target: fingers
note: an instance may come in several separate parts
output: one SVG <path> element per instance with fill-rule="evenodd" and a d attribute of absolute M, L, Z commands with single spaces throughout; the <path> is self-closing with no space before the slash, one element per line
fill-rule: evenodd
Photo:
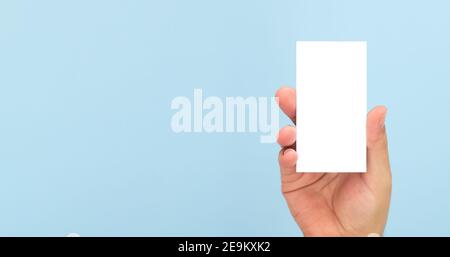
<path fill-rule="evenodd" d="M 368 113 L 367 120 L 367 172 L 365 176 L 369 185 L 376 189 L 385 189 L 386 187 L 390 188 L 391 184 L 391 178 L 388 154 L 388 148 L 385 121 L 387 110 L 385 106 L 377 106 Z"/>
<path fill-rule="evenodd" d="M 279 155 L 279 163 L 282 175 L 283 174 L 295 173 L 297 157 L 297 152 L 295 151 L 296 131 L 295 127 L 291 126 L 286 126 L 280 130 L 277 141 L 282 148 Z"/>
<path fill-rule="evenodd" d="M 278 97 L 279 105 L 282 111 L 295 123 L 296 117 L 296 91 L 294 88 L 286 87 L 282 87 L 276 92 L 276 97 Z"/>
<path fill-rule="evenodd" d="M 280 168 L 282 175 L 290 174 L 294 174 L 296 170 L 297 153 L 295 150 L 296 130 L 294 126 L 286 126 L 280 130 L 277 141 L 282 148 L 279 155 L 279 162 Z M 277 91 L 276 96 L 278 99 L 279 105 L 282 111 L 294 122 L 296 117 L 296 93 L 295 89 L 287 87 L 282 87 Z"/>
<path fill-rule="evenodd" d="M 286 147 L 291 146 L 295 143 L 296 137 L 296 128 L 292 126 L 286 126 L 280 130 L 277 141 L 280 146 L 282 147 Z"/>
<path fill-rule="evenodd" d="M 281 173 L 282 175 L 286 175 L 295 173 L 296 171 L 297 152 L 294 149 L 290 148 L 285 148 L 280 151 L 279 158 L 279 162 Z"/>

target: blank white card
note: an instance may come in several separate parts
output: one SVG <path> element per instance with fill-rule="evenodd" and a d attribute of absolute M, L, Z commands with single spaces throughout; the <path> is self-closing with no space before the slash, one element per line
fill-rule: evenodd
<path fill-rule="evenodd" d="M 296 145 L 298 154 L 297 167 L 297 172 L 366 172 L 366 123 L 367 101 L 367 43 L 360 41 L 299 41 L 296 46 L 297 110 L 296 118 L 297 134 L 297 141 Z"/>

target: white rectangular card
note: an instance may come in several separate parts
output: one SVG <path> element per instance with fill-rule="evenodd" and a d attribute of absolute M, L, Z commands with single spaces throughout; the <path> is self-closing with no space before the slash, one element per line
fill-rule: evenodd
<path fill-rule="evenodd" d="M 296 64 L 297 112 L 296 116 L 297 136 L 297 141 L 296 145 L 298 154 L 297 167 L 297 172 L 366 172 L 366 123 L 367 101 L 367 44 L 363 41 L 299 41 L 296 45 Z"/>

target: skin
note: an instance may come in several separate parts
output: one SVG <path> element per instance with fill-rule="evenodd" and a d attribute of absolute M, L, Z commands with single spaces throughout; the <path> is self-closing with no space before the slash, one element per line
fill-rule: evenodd
<path fill-rule="evenodd" d="M 392 182 L 389 160 L 385 121 L 387 110 L 385 106 L 377 106 L 370 111 L 367 116 L 367 173 L 296 173 L 297 152 L 295 150 L 296 130 L 295 126 L 286 126 L 279 131 L 278 142 L 282 148 L 279 154 L 279 163 L 281 174 L 282 192 L 291 213 L 305 236 L 366 236 L 373 233 L 382 235 L 386 224 L 390 201 Z M 282 87 L 276 92 L 281 110 L 295 123 L 296 117 L 296 90 L 288 87 Z"/>

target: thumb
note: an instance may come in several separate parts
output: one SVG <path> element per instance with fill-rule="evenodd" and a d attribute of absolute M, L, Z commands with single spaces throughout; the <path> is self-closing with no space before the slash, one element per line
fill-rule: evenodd
<path fill-rule="evenodd" d="M 391 176 L 388 152 L 388 145 L 385 124 L 385 120 L 387 112 L 387 108 L 383 106 L 377 106 L 368 113 L 367 120 L 367 173 L 364 174 L 367 184 L 375 191 L 382 192 L 386 192 L 386 189 L 391 189 Z"/>

